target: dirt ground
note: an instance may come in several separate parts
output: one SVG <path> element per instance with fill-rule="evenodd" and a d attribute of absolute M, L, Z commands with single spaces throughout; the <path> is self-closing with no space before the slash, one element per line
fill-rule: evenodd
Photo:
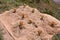
<path fill-rule="evenodd" d="M 3 12 L 5 13 L 0 14 L 0 24 L 1 30 L 3 34 L 3 40 L 53 40 L 51 39 L 52 37 L 52 36 L 58 33 L 60 33 L 60 21 L 53 17 L 49 15 L 40 13 L 37 9 L 29 7 L 30 6 L 19 6 L 19 8 L 15 9 L 17 8 L 12 9 L 8 11 Z"/>

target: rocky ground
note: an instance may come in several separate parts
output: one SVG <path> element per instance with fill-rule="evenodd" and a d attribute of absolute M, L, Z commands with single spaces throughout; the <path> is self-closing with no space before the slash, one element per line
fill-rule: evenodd
<path fill-rule="evenodd" d="M 37 9 L 29 7 L 30 6 L 19 6 L 19 8 L 15 9 L 17 8 L 12 9 L 8 11 L 3 12 L 5 13 L 0 14 L 0 26 L 3 36 L 3 40 L 52 40 L 53 35 L 60 33 L 60 21 L 53 17 L 49 15 L 40 13 Z"/>

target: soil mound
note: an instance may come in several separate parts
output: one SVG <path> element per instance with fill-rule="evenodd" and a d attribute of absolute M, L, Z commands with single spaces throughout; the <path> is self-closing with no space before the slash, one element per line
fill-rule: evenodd
<path fill-rule="evenodd" d="M 60 33 L 60 21 L 53 17 L 47 14 L 40 13 L 37 9 L 29 7 L 30 6 L 19 6 L 19 8 L 15 9 L 15 8 L 8 11 L 6 11 L 2 14 L 0 14 L 0 25 L 3 35 L 4 40 L 53 40 L 51 39 L 52 37 L 52 36 L 58 33 Z"/>

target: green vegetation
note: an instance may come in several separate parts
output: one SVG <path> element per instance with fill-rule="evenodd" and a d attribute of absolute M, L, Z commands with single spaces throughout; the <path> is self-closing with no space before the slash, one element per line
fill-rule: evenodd
<path fill-rule="evenodd" d="M 27 1 L 23 0 L 0 0 L 0 13 L 3 11 L 8 10 L 12 8 L 17 7 L 21 5 L 24 5 L 24 3 L 33 7 L 34 7 L 34 5 L 33 1 L 25 0 Z"/>
<path fill-rule="evenodd" d="M 2 33 L 0 30 L 0 40 L 3 40 Z"/>
<path fill-rule="evenodd" d="M 0 11 L 3 11 L 8 10 L 14 7 L 16 7 L 22 4 L 21 3 L 20 1 L 8 0 L 0 0 Z"/>
<path fill-rule="evenodd" d="M 39 5 L 38 3 L 34 3 L 36 4 L 36 7 L 40 12 L 52 15 L 53 16 L 60 20 L 60 5 L 56 4 L 53 0 L 40 0 Z"/>
<path fill-rule="evenodd" d="M 49 4 L 49 0 L 44 0 L 44 2 Z"/>
<path fill-rule="evenodd" d="M 57 34 L 53 36 L 52 39 L 53 40 L 60 40 L 60 35 L 57 35 Z"/>

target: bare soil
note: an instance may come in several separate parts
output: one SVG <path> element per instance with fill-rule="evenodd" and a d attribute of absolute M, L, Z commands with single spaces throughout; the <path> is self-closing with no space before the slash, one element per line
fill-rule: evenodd
<path fill-rule="evenodd" d="M 51 39 L 52 37 L 52 36 L 58 33 L 60 33 L 60 21 L 53 17 L 49 15 L 40 13 L 37 9 L 29 7 L 30 6 L 19 6 L 19 8 L 15 9 L 17 8 L 12 9 L 8 11 L 3 12 L 5 13 L 0 14 L 0 24 L 1 30 L 3 34 L 3 39 L 6 40 L 53 40 Z"/>

